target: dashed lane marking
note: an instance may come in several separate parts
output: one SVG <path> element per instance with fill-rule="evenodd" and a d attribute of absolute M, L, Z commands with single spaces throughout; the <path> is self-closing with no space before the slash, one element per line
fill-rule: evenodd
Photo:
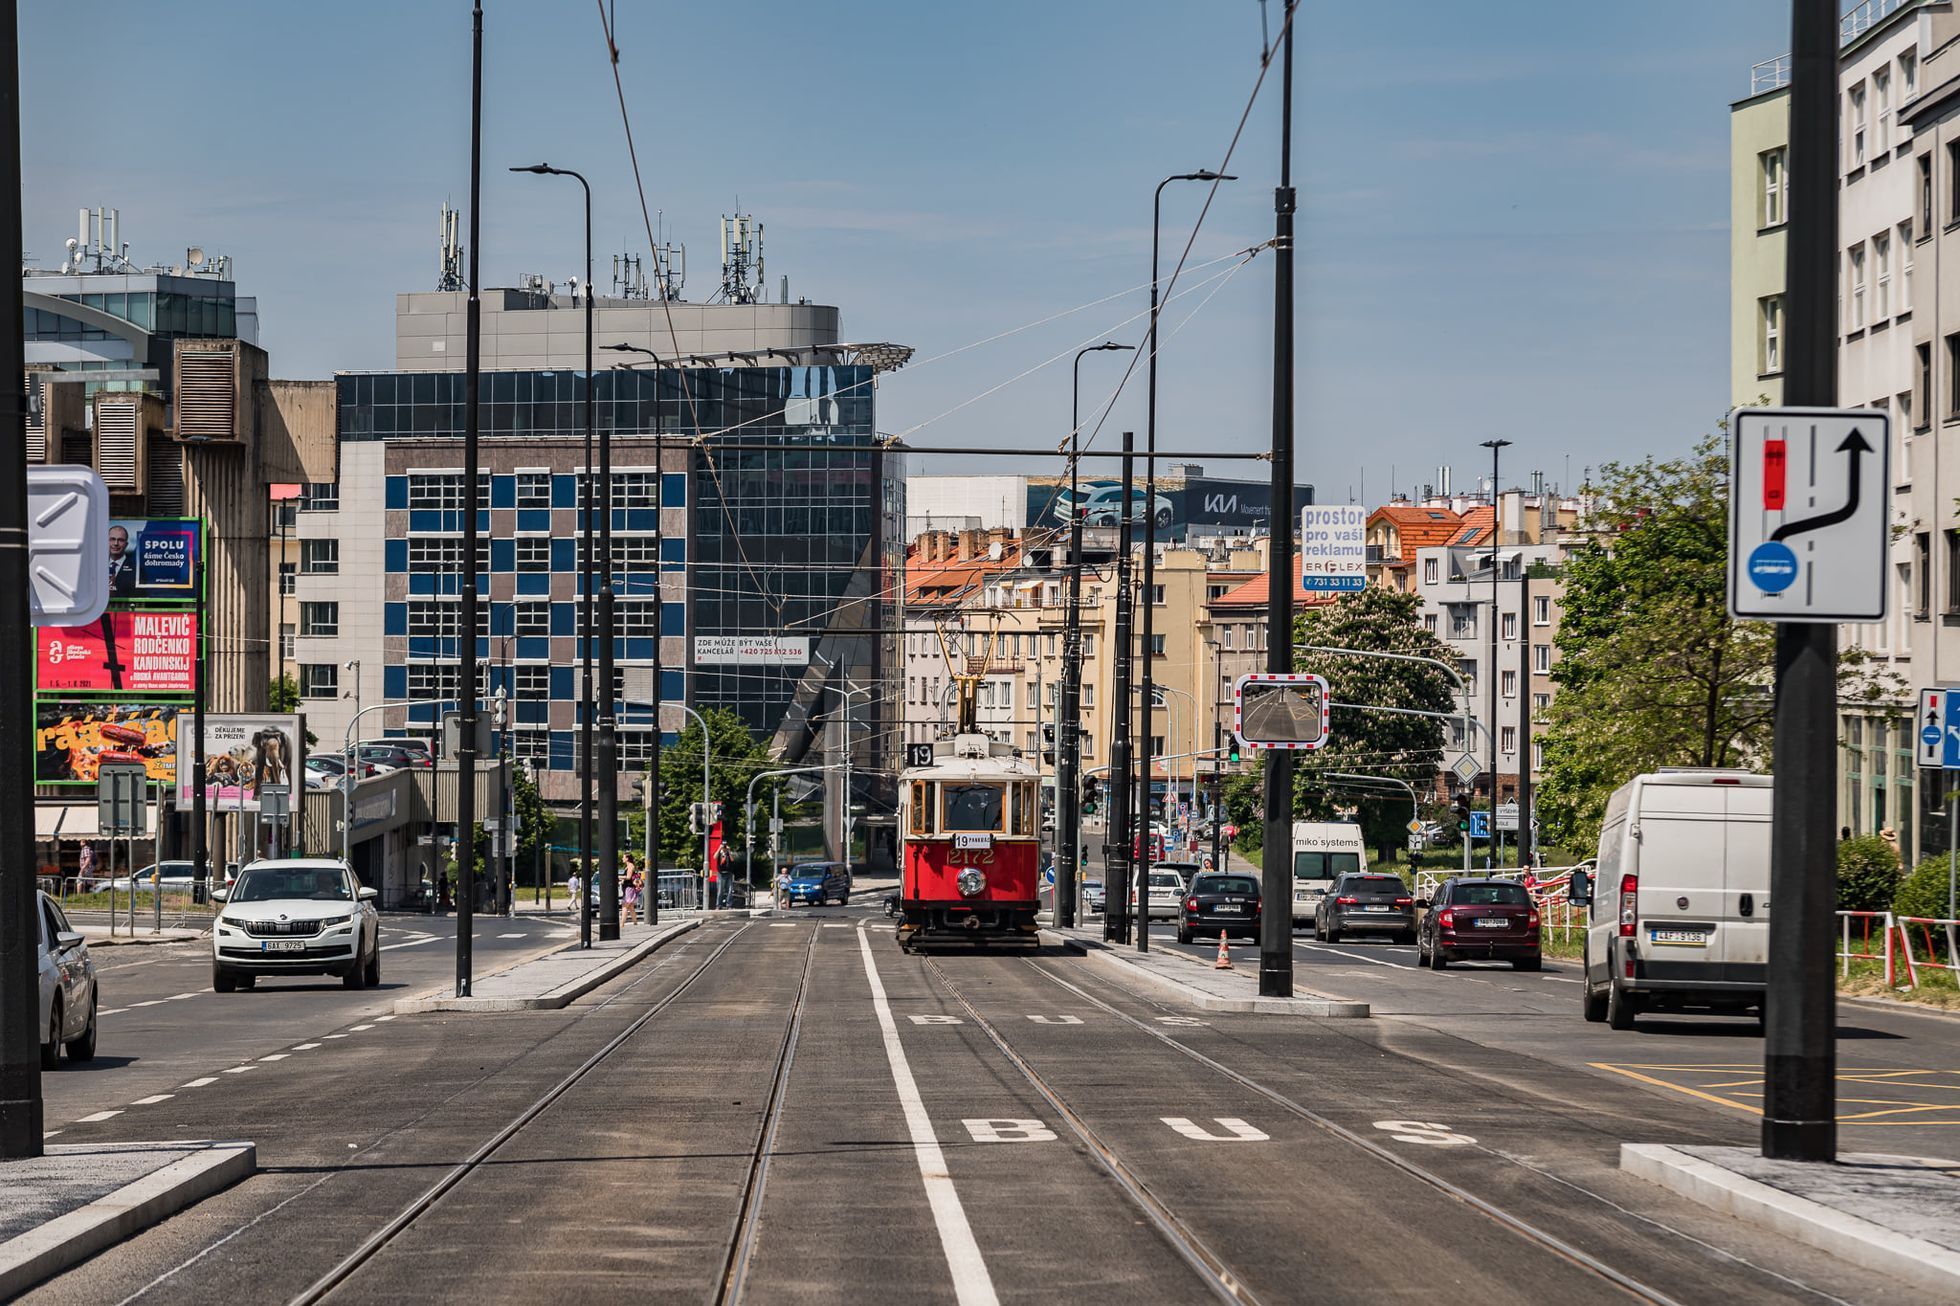
<path fill-rule="evenodd" d="M 958 1302 L 963 1306 L 997 1306 L 998 1300 L 990 1275 L 964 1211 L 905 1054 L 887 997 L 874 960 L 867 932 L 859 930 L 859 944 L 875 1011 L 900 1103 Z"/>
<path fill-rule="evenodd" d="M 344 1033 L 336 1033 L 323 1036 L 327 1040 L 340 1039 L 347 1037 L 348 1035 Z"/>
<path fill-rule="evenodd" d="M 323 1046 L 316 1041 L 294 1046 L 291 1050 L 295 1052 L 309 1050 Z"/>
<path fill-rule="evenodd" d="M 122 1109 L 114 1109 L 97 1112 L 80 1118 L 76 1123 L 94 1123 L 108 1120 L 123 1113 Z"/>
<path fill-rule="evenodd" d="M 98 1017 L 113 1014 L 120 1014 L 126 1011 L 128 1008 L 108 1008 L 104 1009 L 98 1009 L 97 1013 Z"/>
<path fill-rule="evenodd" d="M 197 992 L 187 992 L 169 996 L 165 1001 L 172 1001 L 183 1000 L 197 997 L 201 994 Z"/>
<path fill-rule="evenodd" d="M 180 1086 L 185 1089 L 202 1087 L 217 1082 L 215 1076 L 207 1076 L 190 1081 Z"/>
<path fill-rule="evenodd" d="M 130 1008 L 135 1008 L 150 1007 L 159 1005 L 163 1005 L 164 1000 L 150 1000 L 139 1002 L 129 1004 Z"/>
<path fill-rule="evenodd" d="M 221 1072 L 223 1074 L 237 1074 L 255 1070 L 257 1066 L 248 1064 L 240 1066 L 229 1068 Z"/>
<path fill-rule="evenodd" d="M 397 1017 L 392 1014 L 378 1016 L 374 1019 L 376 1023 L 383 1023 L 395 1020 Z"/>
<path fill-rule="evenodd" d="M 526 933 L 505 933 L 495 936 L 499 940 L 504 940 L 523 939 L 529 937 Z"/>
<path fill-rule="evenodd" d="M 349 1032 L 360 1032 L 374 1028 L 374 1023 L 367 1023 L 358 1025 L 351 1027 Z"/>
<path fill-rule="evenodd" d="M 287 1053 L 279 1053 L 263 1056 L 257 1059 L 261 1062 L 274 1062 L 286 1059 L 291 1054 Z"/>
<path fill-rule="evenodd" d="M 1030 1014 L 1026 1017 L 1032 1022 L 1055 1025 L 1080 1025 L 1084 1023 L 1082 1018 L 1074 1015 L 1061 1015 L 1055 1016 L 1035 1014 Z"/>
<path fill-rule="evenodd" d="M 137 1106 L 154 1105 L 174 1098 L 175 1094 L 169 1093 L 158 1093 L 135 1101 L 130 1105 Z"/>

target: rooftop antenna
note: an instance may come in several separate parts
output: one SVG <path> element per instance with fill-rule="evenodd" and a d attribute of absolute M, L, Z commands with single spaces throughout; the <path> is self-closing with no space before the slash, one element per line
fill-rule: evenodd
<path fill-rule="evenodd" d="M 720 287 L 711 301 L 732 304 L 752 304 L 764 302 L 763 226 L 750 215 L 723 215 L 721 219 L 722 273 Z"/>
<path fill-rule="evenodd" d="M 459 211 L 452 209 L 445 201 L 441 210 L 439 237 L 441 248 L 441 269 L 437 289 L 441 291 L 460 291 L 465 289 L 463 266 L 464 251 L 459 238 Z"/>

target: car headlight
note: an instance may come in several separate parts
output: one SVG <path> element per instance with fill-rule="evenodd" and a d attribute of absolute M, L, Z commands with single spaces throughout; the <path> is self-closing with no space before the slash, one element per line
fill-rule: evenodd
<path fill-rule="evenodd" d="M 959 873 L 955 885 L 963 897 L 975 897 L 983 891 L 986 882 L 984 873 L 979 868 L 967 868 Z"/>
<path fill-rule="evenodd" d="M 340 916 L 342 917 L 327 918 L 320 920 L 321 929 L 328 929 L 346 926 L 352 920 L 351 916 Z"/>

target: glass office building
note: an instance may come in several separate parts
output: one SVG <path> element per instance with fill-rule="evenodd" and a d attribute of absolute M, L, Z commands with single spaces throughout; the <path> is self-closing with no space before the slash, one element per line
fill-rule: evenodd
<path fill-rule="evenodd" d="M 893 665 L 895 619 L 886 610 L 902 508 L 898 460 L 876 450 L 870 365 L 611 370 L 597 375 L 594 423 L 613 432 L 616 658 L 622 668 L 649 663 L 663 638 L 663 698 L 734 711 L 792 765 L 812 746 L 807 717 L 842 701 L 826 690 L 881 683 Z M 512 749 L 550 771 L 576 768 L 578 665 L 583 655 L 581 565 L 584 384 L 577 372 L 486 372 L 482 378 L 479 655 L 487 667 L 485 693 L 512 697 Z M 349 374 L 338 377 L 338 430 L 343 445 L 386 444 L 385 484 L 373 487 L 384 509 L 383 688 L 387 698 L 454 698 L 464 511 L 460 470 L 464 375 L 442 372 Z M 856 695 L 859 764 L 879 767 L 886 694 Z M 637 769 L 653 747 L 651 713 L 630 707 L 621 714 L 621 765 Z M 412 727 L 431 726 L 441 708 L 412 713 Z M 342 476 L 340 511 L 354 493 Z M 656 467 L 655 432 L 668 437 Z"/>

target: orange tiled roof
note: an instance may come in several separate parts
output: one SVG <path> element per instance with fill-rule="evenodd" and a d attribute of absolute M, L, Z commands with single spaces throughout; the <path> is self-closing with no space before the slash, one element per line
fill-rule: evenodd
<path fill-rule="evenodd" d="M 1269 576 L 1262 574 L 1239 585 L 1208 604 L 1212 608 L 1266 608 L 1270 597 Z M 1296 572 L 1293 600 L 1296 606 L 1325 604 L 1332 601 L 1338 596 L 1322 592 L 1308 592 L 1301 588 Z"/>
<path fill-rule="evenodd" d="M 1494 508 L 1487 505 L 1474 508 L 1462 516 L 1460 529 L 1446 540 L 1438 542 L 1457 546 L 1472 545 L 1485 541 L 1491 535 L 1495 515 Z"/>
<path fill-rule="evenodd" d="M 1387 565 L 1402 566 L 1412 565 L 1418 549 L 1447 544 L 1460 529 L 1465 519 L 1450 509 L 1426 507 L 1397 503 L 1378 508 L 1370 516 L 1368 525 L 1384 520 L 1394 524 L 1399 542 L 1398 558 L 1384 560 Z"/>

